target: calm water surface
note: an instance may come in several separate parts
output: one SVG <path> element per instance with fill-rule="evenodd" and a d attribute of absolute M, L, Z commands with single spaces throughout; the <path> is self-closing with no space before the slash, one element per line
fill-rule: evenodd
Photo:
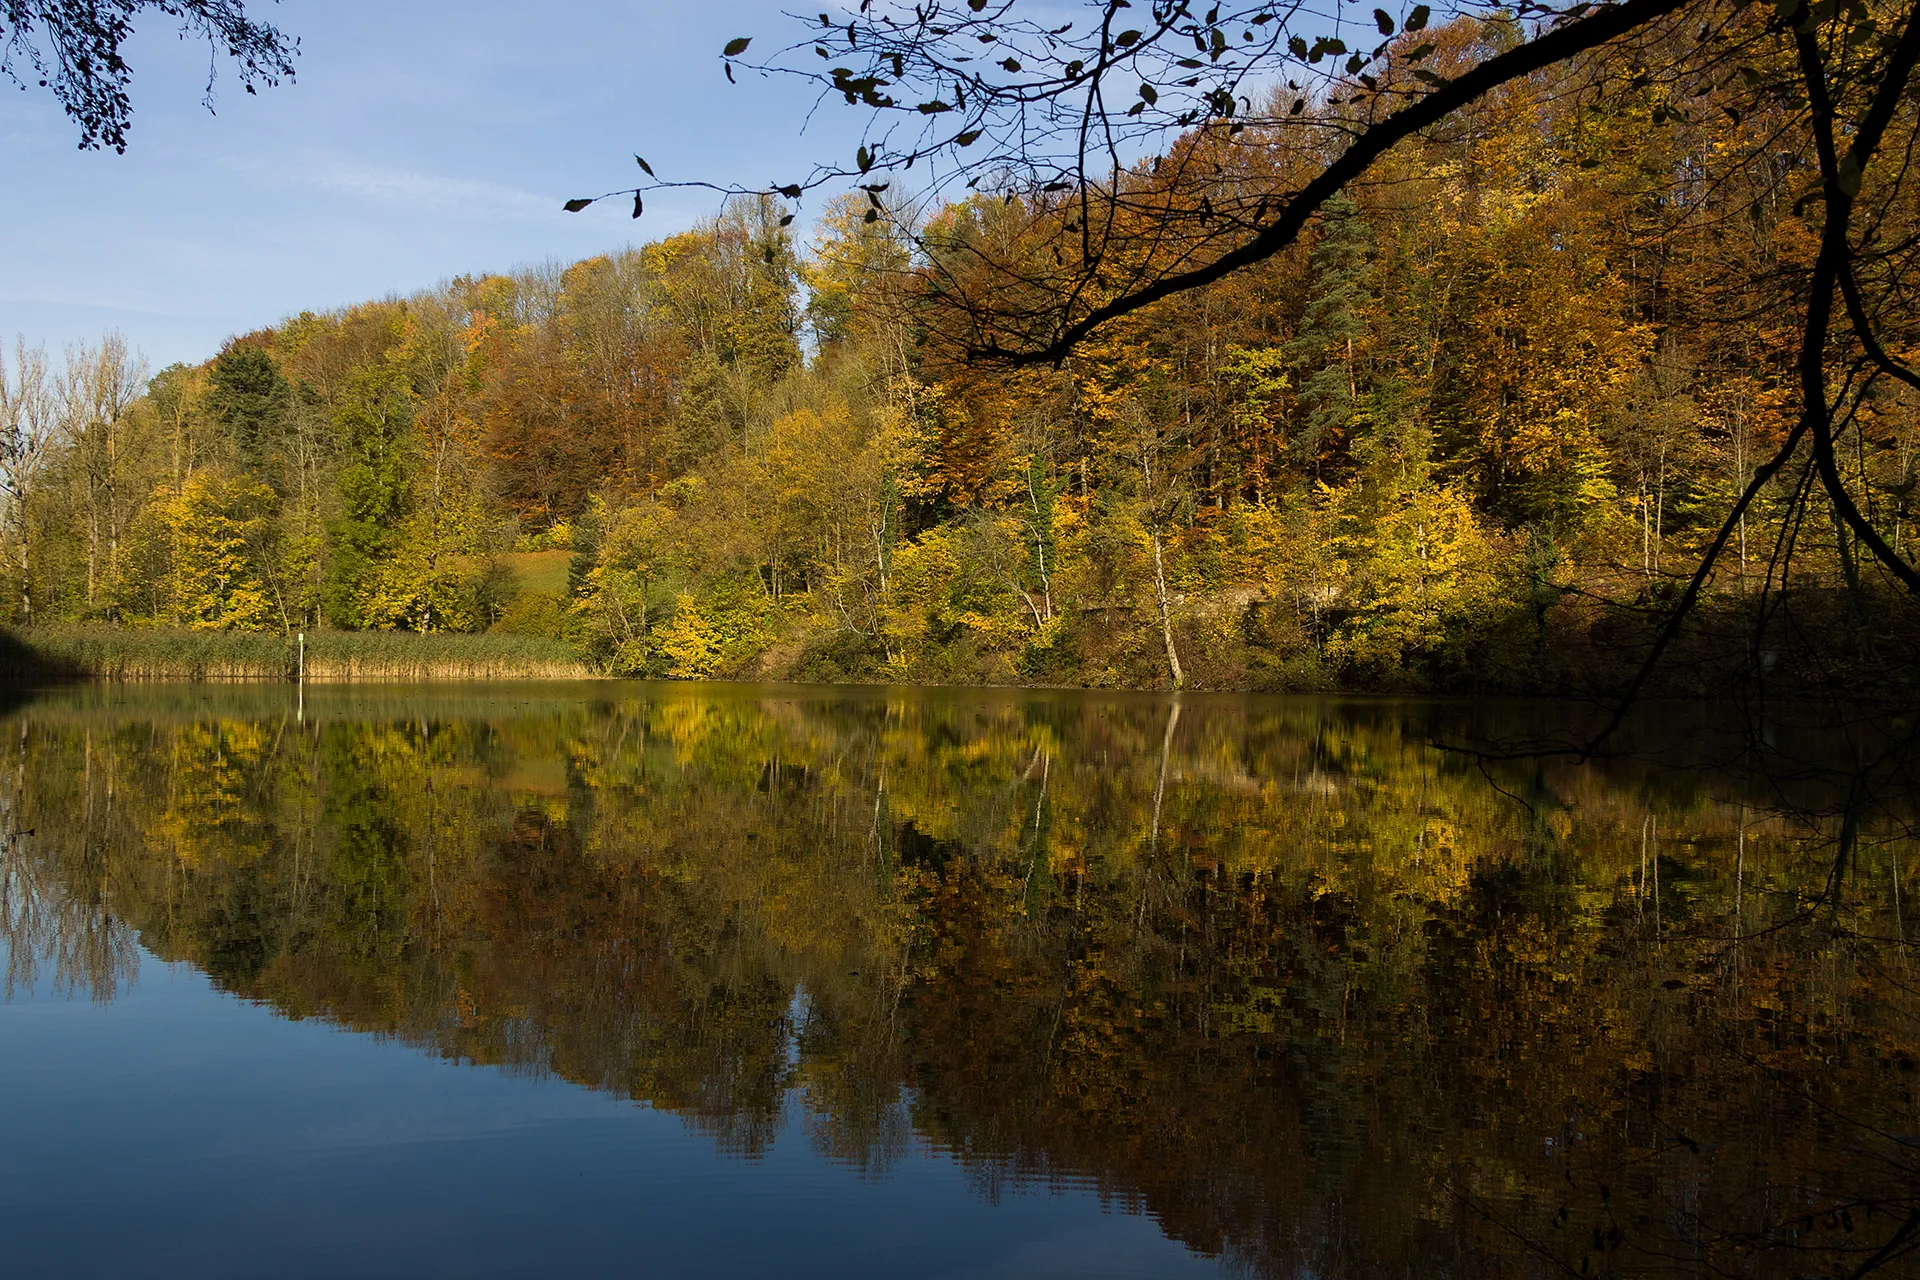
<path fill-rule="evenodd" d="M 1479 760 L 1435 742 L 1513 746 L 1573 728 L 1578 708 L 1252 698 L 603 685 L 398 689 L 75 688 L 0 706 L 0 1270 L 11 1276 L 637 1275 L 1183 1276 L 1920 1275 L 1920 965 L 1911 953 L 1913 770 L 1878 737 L 1651 708 L 1603 761 Z"/>

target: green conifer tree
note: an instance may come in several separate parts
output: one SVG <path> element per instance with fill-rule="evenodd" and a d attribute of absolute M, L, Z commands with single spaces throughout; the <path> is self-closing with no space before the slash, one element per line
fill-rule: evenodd
<path fill-rule="evenodd" d="M 1366 329 L 1364 313 L 1373 295 L 1368 281 L 1370 229 L 1351 200 L 1337 196 L 1325 205 L 1323 235 L 1309 258 L 1313 287 L 1295 338 L 1286 347 L 1295 373 L 1302 416 L 1293 443 L 1302 461 L 1318 473 L 1323 457 L 1344 448 L 1360 393 L 1355 350 Z"/>
<path fill-rule="evenodd" d="M 238 460 L 250 470 L 260 471 L 271 450 L 274 435 L 291 403 L 291 387 L 265 350 L 253 345 L 234 345 L 214 360 L 210 373 L 207 403 L 214 416 L 226 427 Z"/>
<path fill-rule="evenodd" d="M 351 627 L 366 626 L 365 602 L 382 565 L 395 554 L 399 526 L 409 510 L 407 447 L 415 407 L 401 372 L 389 363 L 362 368 L 352 376 L 334 416 L 349 458 L 336 480 L 343 511 L 330 530 L 333 553 L 323 594 L 323 606 L 334 625 Z"/>

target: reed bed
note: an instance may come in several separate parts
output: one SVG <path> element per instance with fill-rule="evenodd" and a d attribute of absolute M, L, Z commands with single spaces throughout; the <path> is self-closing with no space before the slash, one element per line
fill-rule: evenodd
<path fill-rule="evenodd" d="M 0 680 L 29 681 L 84 679 L 123 681 L 285 681 L 295 679 L 299 649 L 296 638 L 254 633 L 125 628 L 94 625 L 55 625 L 0 632 Z M 593 674 L 566 642 L 538 637 L 491 634 L 422 634 L 391 632 L 317 632 L 307 634 L 305 675 L 309 682 L 383 682 L 583 679 Z"/>

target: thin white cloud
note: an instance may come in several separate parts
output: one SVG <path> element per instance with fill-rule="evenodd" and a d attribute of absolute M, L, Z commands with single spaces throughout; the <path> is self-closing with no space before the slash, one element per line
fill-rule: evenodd
<path fill-rule="evenodd" d="M 437 215 L 485 218 L 551 218 L 557 210 L 558 200 L 495 182 L 434 175 L 401 168 L 373 167 L 334 158 L 305 168 L 303 177 L 315 186 L 381 205 Z"/>

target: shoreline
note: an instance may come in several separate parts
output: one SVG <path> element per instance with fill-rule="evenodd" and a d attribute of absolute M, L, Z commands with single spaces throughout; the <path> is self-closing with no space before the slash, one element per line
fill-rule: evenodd
<path fill-rule="evenodd" d="M 306 633 L 304 683 L 313 686 L 508 683 L 611 685 L 633 682 L 831 689 L 876 689 L 1133 694 L 1145 696 L 1262 695 L 1432 701 L 1548 700 L 1575 705 L 1608 705 L 1619 696 L 1622 671 L 1594 671 L 1544 687 L 1502 681 L 1495 672 L 1435 688 L 1410 671 L 1406 683 L 1364 686 L 1323 683 L 1146 684 L 928 679 L 885 673 L 824 673 L 763 665 L 690 679 L 662 675 L 634 676 L 598 669 L 568 640 L 512 634 L 329 630 Z M 91 684 L 298 685 L 298 643 L 295 638 L 260 632 L 198 631 L 57 622 L 28 628 L 0 627 L 0 688 L 12 692 Z M 1708 703 L 1741 697 L 1793 701 L 1832 696 L 1839 690 L 1810 687 L 1783 672 L 1767 683 L 1702 679 L 1657 680 L 1640 692 L 1639 701 Z"/>

